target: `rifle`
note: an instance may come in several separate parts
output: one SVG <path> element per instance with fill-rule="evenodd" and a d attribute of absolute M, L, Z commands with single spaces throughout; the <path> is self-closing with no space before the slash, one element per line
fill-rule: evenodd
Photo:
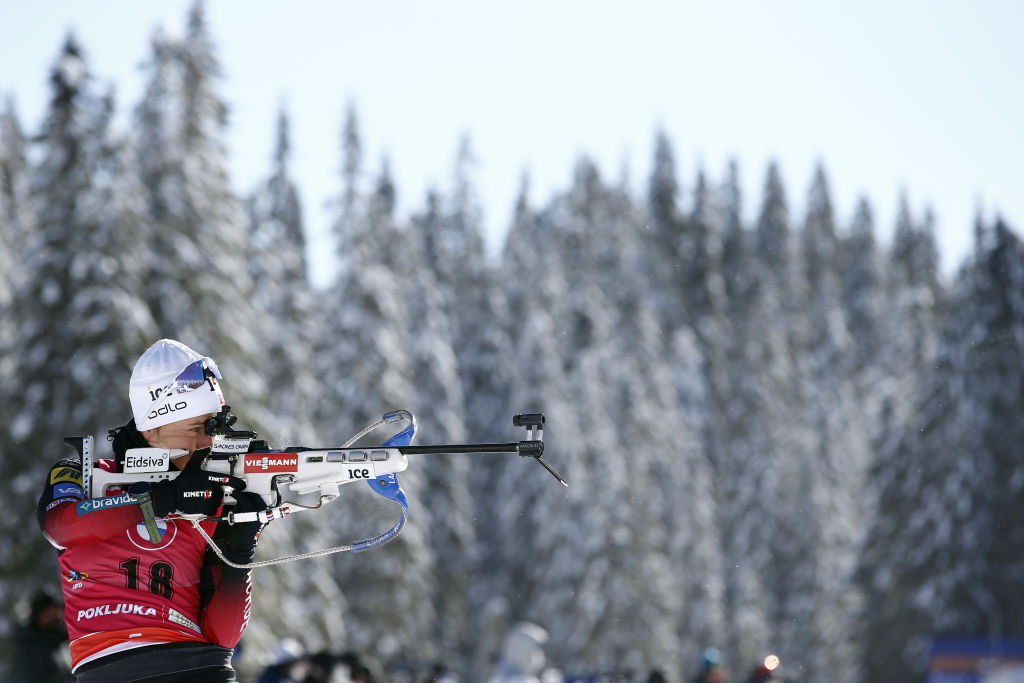
<path fill-rule="evenodd" d="M 257 521 L 265 524 L 298 511 L 318 509 L 337 498 L 342 484 L 365 482 L 378 494 L 403 506 L 402 519 L 386 533 L 347 546 L 243 566 L 258 566 L 345 550 L 360 551 L 381 545 L 399 534 L 408 517 L 408 504 L 396 475 L 408 468 L 408 455 L 510 453 L 534 459 L 566 487 L 566 480 L 544 460 L 543 426 L 546 419 L 542 413 L 526 413 L 513 416 L 513 426 L 527 428 L 527 439 L 516 442 L 411 446 L 416 430 L 415 416 L 408 410 L 391 411 L 338 447 L 317 448 L 291 447 L 285 450 L 273 450 L 252 431 L 233 429 L 236 417 L 230 413 L 230 406 L 223 406 L 219 414 L 206 420 L 204 430 L 213 440 L 213 446 L 196 451 L 194 457 L 204 458 L 203 469 L 244 478 L 247 491 L 259 494 L 267 506 L 263 511 L 238 513 L 227 511 L 216 519 L 195 515 L 172 514 L 169 518 L 190 520 L 222 559 L 226 560 L 198 522 L 214 519 L 230 524 Z M 171 467 L 171 459 L 187 454 L 185 450 L 152 448 L 128 449 L 121 473 L 103 470 L 95 458 L 93 436 L 67 437 L 63 440 L 77 451 L 82 463 L 83 489 L 88 498 L 78 503 L 78 515 L 120 505 L 139 504 L 152 543 L 159 543 L 162 536 L 147 493 L 132 492 L 131 484 L 173 479 L 181 472 Z M 377 447 L 352 447 L 357 440 L 380 427 L 407 421 L 407 426 Z M 225 487 L 225 505 L 233 503 L 230 487 Z"/>

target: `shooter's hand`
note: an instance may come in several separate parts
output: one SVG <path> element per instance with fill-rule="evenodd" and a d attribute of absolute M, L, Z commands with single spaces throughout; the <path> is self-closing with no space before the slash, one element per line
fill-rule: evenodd
<path fill-rule="evenodd" d="M 260 534 L 265 524 L 258 521 L 231 524 L 227 532 L 226 539 L 225 558 L 236 564 L 247 564 L 253 562 L 256 547 Z M 258 493 L 241 491 L 233 494 L 236 502 L 232 509 L 233 514 L 264 511 L 267 507 L 262 497 Z"/>
<path fill-rule="evenodd" d="M 152 485 L 152 496 L 154 511 L 157 516 L 163 516 L 175 512 L 208 516 L 215 516 L 223 501 L 224 495 L 224 486 L 231 486 L 236 492 L 245 489 L 246 481 L 238 477 L 201 469 L 202 459 L 201 453 L 194 453 L 183 471 L 175 479 L 158 481 Z"/>

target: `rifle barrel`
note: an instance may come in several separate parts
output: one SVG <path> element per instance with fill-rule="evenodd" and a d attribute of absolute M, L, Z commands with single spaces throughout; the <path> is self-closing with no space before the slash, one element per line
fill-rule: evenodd
<path fill-rule="evenodd" d="M 519 442 L 509 443 L 469 444 L 428 445 L 418 446 L 405 446 L 397 447 L 402 454 L 446 454 L 469 453 L 518 453 L 520 446 Z"/>

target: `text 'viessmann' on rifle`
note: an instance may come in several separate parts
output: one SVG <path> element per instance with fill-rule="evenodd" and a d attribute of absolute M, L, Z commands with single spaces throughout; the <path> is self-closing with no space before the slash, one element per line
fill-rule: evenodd
<path fill-rule="evenodd" d="M 397 536 L 408 519 L 408 503 L 396 475 L 408 468 L 408 455 L 512 453 L 535 459 L 564 486 L 569 486 L 563 477 L 544 460 L 543 426 L 546 419 L 542 413 L 515 414 L 513 425 L 527 429 L 527 439 L 516 442 L 411 446 L 416 430 L 415 416 L 407 410 L 393 411 L 358 433 L 340 447 L 320 448 L 296 447 L 281 451 L 273 450 L 252 431 L 234 429 L 236 418 L 225 405 L 219 414 L 206 420 L 205 433 L 214 438 L 212 447 L 195 452 L 203 461 L 202 469 L 244 478 L 247 491 L 259 493 L 267 507 L 259 512 L 228 512 L 219 518 L 231 524 L 258 521 L 265 523 L 298 511 L 318 509 L 339 496 L 340 485 L 364 481 L 378 494 L 402 506 L 402 517 L 388 532 L 347 545 L 239 566 L 227 560 L 198 523 L 207 517 L 174 513 L 168 517 L 190 520 L 224 562 L 243 569 L 345 551 L 360 551 L 379 546 Z M 181 450 L 158 448 L 136 448 L 127 450 L 121 472 L 111 472 L 99 467 L 92 436 L 67 437 L 64 442 L 76 449 L 82 461 L 83 485 L 87 498 L 78 504 L 78 515 L 120 505 L 139 504 L 151 541 L 160 542 L 162 532 L 153 511 L 148 489 L 152 482 L 175 478 L 181 473 L 171 467 L 171 459 L 187 453 Z M 352 447 L 358 440 L 380 427 L 407 422 L 406 426 L 378 447 Z"/>

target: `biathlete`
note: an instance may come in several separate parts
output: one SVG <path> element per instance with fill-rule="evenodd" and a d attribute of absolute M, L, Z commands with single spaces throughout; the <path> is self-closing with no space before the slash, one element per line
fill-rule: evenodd
<path fill-rule="evenodd" d="M 163 338 L 141 355 L 131 374 L 128 393 L 134 419 L 111 432 L 114 459 L 98 461 L 105 470 L 122 472 L 126 452 L 135 448 L 168 449 L 174 467 L 183 471 L 174 479 L 132 486 L 132 494 L 149 494 L 161 540 L 152 541 L 140 506 L 131 496 L 110 497 L 111 506 L 80 506 L 90 493 L 83 490 L 82 463 L 78 458 L 63 458 L 49 471 L 38 506 L 37 519 L 47 539 L 57 548 L 73 670 L 80 683 L 127 681 L 218 683 L 236 681 L 230 658 L 248 623 L 251 604 L 251 570 L 235 568 L 220 560 L 189 521 L 166 517 L 172 513 L 220 516 L 226 486 L 232 487 L 236 512 L 260 510 L 265 506 L 257 494 L 246 492 L 244 479 L 202 470 L 202 460 L 213 440 L 205 431 L 206 420 L 217 415 L 225 403 L 216 362 L 179 342 Z M 211 520 L 201 522 L 232 564 L 251 564 L 262 525 L 258 522 L 233 524 Z"/>

